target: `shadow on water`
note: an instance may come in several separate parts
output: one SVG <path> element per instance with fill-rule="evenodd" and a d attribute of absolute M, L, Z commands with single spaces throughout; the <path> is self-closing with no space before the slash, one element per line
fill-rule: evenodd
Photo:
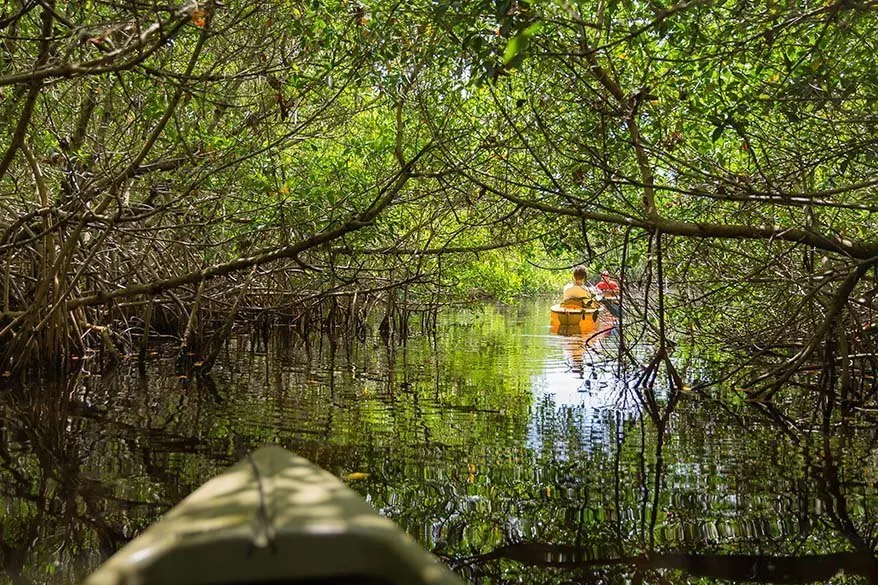
<path fill-rule="evenodd" d="M 874 419 L 838 416 L 834 402 L 805 397 L 776 408 L 756 403 L 733 403 L 685 391 L 654 347 L 624 348 L 611 320 L 573 337 L 553 334 L 546 318 L 548 304 L 537 302 L 512 309 L 448 312 L 436 337 L 409 336 L 407 346 L 387 346 L 379 338 L 351 344 L 312 339 L 307 345 L 279 332 L 268 340 L 238 336 L 218 360 L 211 378 L 186 377 L 175 373 L 173 355 L 155 357 L 144 378 L 124 369 L 102 376 L 81 374 L 62 385 L 7 389 L 0 393 L 0 484 L 4 505 L 0 526 L 1 583 L 74 583 L 204 481 L 261 444 L 277 442 L 345 479 L 383 514 L 390 517 L 472 583 L 660 582 L 876 583 L 878 461 Z M 622 351 L 635 352 L 641 366 L 624 365 L 618 358 Z"/>

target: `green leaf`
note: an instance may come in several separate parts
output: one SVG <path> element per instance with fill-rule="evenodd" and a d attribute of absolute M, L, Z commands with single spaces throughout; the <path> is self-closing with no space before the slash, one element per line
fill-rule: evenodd
<path fill-rule="evenodd" d="M 542 30 L 543 24 L 541 21 L 538 21 L 533 23 L 526 28 L 520 33 L 528 36 L 526 37 L 531 37 L 537 34 Z"/>
<path fill-rule="evenodd" d="M 518 54 L 524 50 L 529 42 L 530 40 L 519 34 L 510 39 L 504 52 L 503 61 L 504 65 L 509 64 Z"/>
<path fill-rule="evenodd" d="M 503 61 L 503 65 L 508 65 L 521 53 L 526 50 L 532 37 L 539 32 L 542 27 L 542 22 L 535 22 L 520 32 L 510 39 L 504 52 Z"/>

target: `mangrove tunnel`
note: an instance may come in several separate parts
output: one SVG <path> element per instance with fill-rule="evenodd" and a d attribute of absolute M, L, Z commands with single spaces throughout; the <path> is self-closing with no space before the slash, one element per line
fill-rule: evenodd
<path fill-rule="evenodd" d="M 874 0 L 593 0 L 538 2 L 525 0 L 82 0 L 4 0 L 0 10 L 0 584 L 76 584 L 201 484 L 264 443 L 282 445 L 335 474 L 469 583 L 878 583 L 878 3 Z M 575 267 L 584 268 L 585 307 L 562 304 Z"/>

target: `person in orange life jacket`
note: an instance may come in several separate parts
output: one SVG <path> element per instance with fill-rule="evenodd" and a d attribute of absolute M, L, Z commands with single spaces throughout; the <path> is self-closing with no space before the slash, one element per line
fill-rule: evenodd
<path fill-rule="evenodd" d="M 596 285 L 596 287 L 600 293 L 607 297 L 617 297 L 620 291 L 619 283 L 616 280 L 611 278 L 610 273 L 605 269 L 601 274 L 601 280 Z"/>
<path fill-rule="evenodd" d="M 594 302 L 594 294 L 585 286 L 585 281 L 587 274 L 586 267 L 579 265 L 573 269 L 573 282 L 566 285 L 563 290 L 563 300 L 562 304 L 566 307 L 591 307 Z"/>

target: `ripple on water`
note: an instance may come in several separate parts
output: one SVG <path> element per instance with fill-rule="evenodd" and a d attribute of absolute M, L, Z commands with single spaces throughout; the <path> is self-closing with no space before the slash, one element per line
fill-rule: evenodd
<path fill-rule="evenodd" d="M 117 375 L 114 380 L 86 379 L 74 394 L 82 408 L 62 413 L 36 401 L 18 404 L 5 394 L 1 437 L 9 453 L 0 472 L 9 526 L 34 527 L 32 572 L 44 575 L 46 558 L 72 564 L 77 550 L 95 550 L 99 539 L 109 549 L 123 544 L 112 539 L 139 531 L 168 507 L 231 461 L 263 443 L 276 441 L 347 479 L 378 510 L 397 521 L 427 548 L 458 559 L 486 553 L 514 543 L 535 542 L 582 547 L 574 556 L 545 552 L 545 558 L 612 559 L 645 553 L 653 535 L 655 553 L 682 551 L 783 555 L 850 550 L 852 534 L 873 534 L 878 462 L 870 427 L 852 427 L 844 441 L 823 441 L 818 430 L 799 433 L 794 442 L 750 409 L 732 411 L 696 396 L 683 396 L 662 434 L 650 417 L 643 414 L 629 384 L 639 372 L 624 371 L 613 360 L 617 350 L 613 334 L 593 341 L 549 335 L 545 303 L 530 306 L 450 315 L 461 322 L 442 329 L 438 338 L 411 337 L 406 347 L 386 346 L 375 338 L 351 348 L 314 344 L 308 353 L 300 346 L 270 345 L 268 353 L 255 351 L 251 338 L 236 338 L 216 366 L 212 388 L 176 378 L 172 363 L 152 363 L 148 378 Z M 598 580 L 580 570 L 577 574 L 550 571 L 526 582 L 561 582 Z M 43 511 L 28 486 L 48 486 Z M 83 535 L 67 553 L 56 535 Z M 501 583 L 510 565 L 501 565 L 493 582 Z M 74 582 L 58 570 L 55 583 Z M 657 403 L 668 402 L 659 388 Z"/>

